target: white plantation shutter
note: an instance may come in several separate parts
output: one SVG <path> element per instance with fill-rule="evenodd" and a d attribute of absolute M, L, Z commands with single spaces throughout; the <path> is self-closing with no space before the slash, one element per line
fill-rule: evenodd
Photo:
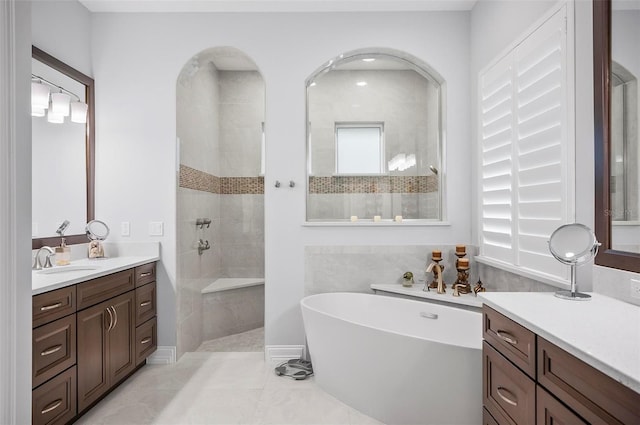
<path fill-rule="evenodd" d="M 573 110 L 573 100 L 569 89 L 572 76 L 569 72 L 567 40 L 567 14 L 565 5 L 537 28 L 504 57 L 480 74 L 480 164 L 481 208 L 480 220 L 481 256 L 534 272 L 539 272 L 563 280 L 568 278 L 568 269 L 550 256 L 547 243 L 552 232 L 561 225 L 571 221 L 573 198 L 573 144 L 570 114 Z"/>

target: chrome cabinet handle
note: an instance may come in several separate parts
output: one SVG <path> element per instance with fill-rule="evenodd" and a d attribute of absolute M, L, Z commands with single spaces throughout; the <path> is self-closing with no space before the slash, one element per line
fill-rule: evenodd
<path fill-rule="evenodd" d="M 508 343 L 513 345 L 517 345 L 518 341 L 514 336 L 507 332 L 506 331 L 496 330 L 496 335 L 501 339 Z"/>
<path fill-rule="evenodd" d="M 48 348 L 41 352 L 41 356 L 46 356 L 54 353 L 62 349 L 62 345 L 57 345 Z"/>
<path fill-rule="evenodd" d="M 141 344 L 146 344 L 152 341 L 152 338 L 150 337 L 148 337 L 141 340 Z"/>
<path fill-rule="evenodd" d="M 146 273 L 142 273 L 141 272 L 140 277 L 147 277 L 152 275 L 152 272 L 144 272 Z"/>
<path fill-rule="evenodd" d="M 48 311 L 53 309 L 58 308 L 62 306 L 62 302 L 59 302 L 54 304 L 43 306 L 39 309 L 42 311 Z"/>
<path fill-rule="evenodd" d="M 145 302 L 140 303 L 140 307 L 144 307 L 150 305 L 151 303 L 151 301 L 143 301 Z"/>
<path fill-rule="evenodd" d="M 44 407 L 42 411 L 41 410 L 41 414 L 45 414 L 50 412 L 54 410 L 59 407 L 62 403 L 62 399 L 57 399 L 48 405 Z"/>
<path fill-rule="evenodd" d="M 518 405 L 517 401 L 517 397 L 511 392 L 505 388 L 503 387 L 497 387 L 496 391 L 499 396 L 507 403 L 513 406 L 517 406 Z M 511 398 L 507 396 L 511 396 L 513 398 Z M 506 395 L 502 394 L 505 393 Z"/>
<path fill-rule="evenodd" d="M 111 308 L 113 311 L 113 312 L 115 319 L 113 326 L 114 329 L 116 327 L 118 322 L 118 318 L 116 310 L 114 306 L 111 306 Z"/>
<path fill-rule="evenodd" d="M 434 313 L 424 312 L 420 312 L 420 316 L 424 318 L 433 319 L 438 319 L 438 315 Z"/>
<path fill-rule="evenodd" d="M 113 315 L 110 309 L 110 307 L 109 306 L 106 310 L 109 315 L 109 325 L 107 329 L 107 333 L 108 332 L 112 329 L 113 325 Z"/>

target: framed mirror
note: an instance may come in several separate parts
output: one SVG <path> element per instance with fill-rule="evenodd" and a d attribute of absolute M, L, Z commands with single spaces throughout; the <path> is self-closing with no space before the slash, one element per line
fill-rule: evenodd
<path fill-rule="evenodd" d="M 44 111 L 37 111 L 32 100 L 32 249 L 37 249 L 43 246 L 58 246 L 61 238 L 54 232 L 65 219 L 72 223 L 65 237 L 67 244 L 89 243 L 85 231 L 86 223 L 94 219 L 95 145 L 94 80 L 33 45 L 32 50 L 32 82 L 39 86 L 46 86 L 50 93 L 47 99 L 48 104 Z M 71 114 L 56 122 L 48 117 L 52 109 L 53 95 L 65 94 L 71 99 L 69 111 L 74 112 L 74 103 L 86 105 L 86 119 L 76 119 Z"/>
<path fill-rule="evenodd" d="M 442 192 L 445 171 L 443 167 L 443 105 L 445 83 L 441 76 L 427 64 L 406 53 L 389 49 L 375 48 L 349 52 L 330 60 L 319 68 L 307 81 L 307 196 L 306 215 L 307 223 L 340 222 L 351 224 L 373 222 L 438 222 L 444 219 Z"/>
<path fill-rule="evenodd" d="M 637 47 L 640 40 L 640 0 L 599 0 L 593 2 L 594 66 L 594 104 L 595 166 L 595 194 L 596 202 L 595 231 L 603 245 L 595 261 L 599 265 L 640 273 L 640 215 L 639 211 L 640 179 L 639 173 L 640 153 L 638 132 L 639 106 L 637 79 L 640 75 L 640 51 Z"/>

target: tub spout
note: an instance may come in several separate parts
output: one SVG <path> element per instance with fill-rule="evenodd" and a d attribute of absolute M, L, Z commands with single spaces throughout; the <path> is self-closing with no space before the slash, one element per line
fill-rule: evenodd
<path fill-rule="evenodd" d="M 437 293 L 440 294 L 444 294 L 446 291 L 444 287 L 443 281 L 442 278 L 442 267 L 438 264 L 435 262 L 431 262 L 433 263 L 430 263 L 426 270 L 426 273 L 430 273 L 434 270 L 437 277 Z"/>

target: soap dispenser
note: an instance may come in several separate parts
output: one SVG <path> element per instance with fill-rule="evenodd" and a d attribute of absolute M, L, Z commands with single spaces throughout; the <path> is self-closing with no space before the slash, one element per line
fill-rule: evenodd
<path fill-rule="evenodd" d="M 70 223 L 67 219 L 60 226 L 57 230 L 56 233 L 61 236 L 61 243 L 59 247 L 55 247 L 55 262 L 57 266 L 64 266 L 70 264 L 71 256 L 71 249 L 66 245 L 66 241 L 64 237 L 64 231 L 66 230 Z"/>
<path fill-rule="evenodd" d="M 66 245 L 66 241 L 64 237 L 62 237 L 60 246 L 55 248 L 55 260 L 56 266 L 61 266 L 70 265 L 71 253 L 70 247 Z"/>

